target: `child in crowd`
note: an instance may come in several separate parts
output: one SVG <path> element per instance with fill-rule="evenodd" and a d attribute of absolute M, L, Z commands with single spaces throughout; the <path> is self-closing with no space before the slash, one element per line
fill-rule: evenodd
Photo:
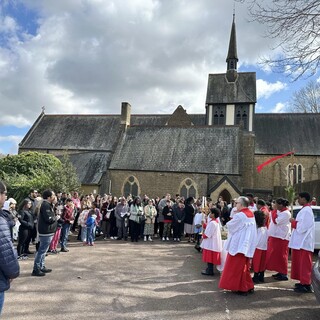
<path fill-rule="evenodd" d="M 58 222 L 56 231 L 52 239 L 50 244 L 49 251 L 50 252 L 53 254 L 57 254 L 58 253 L 57 248 L 60 238 L 61 234 L 61 230 L 63 222 L 63 220 L 61 217 L 62 209 L 61 211 L 60 207 L 56 202 L 54 208 L 57 219 Z"/>
<path fill-rule="evenodd" d="M 267 246 L 268 236 L 266 222 L 266 216 L 264 212 L 260 211 L 256 211 L 254 212 L 257 228 L 257 244 L 254 255 L 252 260 L 252 264 L 254 272 L 254 275 L 252 279 L 254 283 L 264 282 L 264 273 L 266 269 L 266 262 Z"/>
<path fill-rule="evenodd" d="M 200 244 L 202 229 L 202 225 L 204 222 L 204 215 L 202 211 L 201 212 L 201 207 L 197 207 L 197 213 L 195 214 L 194 221 L 194 231 L 196 244 L 195 245 L 195 249 L 199 251 L 199 252 L 201 251 Z"/>
<path fill-rule="evenodd" d="M 203 275 L 214 276 L 214 265 L 221 265 L 221 259 L 222 243 L 220 226 L 217 220 L 220 214 L 220 210 L 217 208 L 211 208 L 209 214 L 210 222 L 208 222 L 203 235 L 203 239 L 201 244 L 201 248 L 203 249 L 202 253 L 202 257 L 203 261 L 207 263 L 207 268 L 201 272 Z"/>
<path fill-rule="evenodd" d="M 164 226 L 164 228 L 162 241 L 166 241 L 165 240 L 169 241 L 171 234 L 171 228 L 173 216 L 173 211 L 170 200 L 168 200 L 166 201 L 166 205 L 163 209 L 162 213 L 164 217 L 164 222 L 163 220 Z"/>
<path fill-rule="evenodd" d="M 94 245 L 94 235 L 96 224 L 96 220 L 97 216 L 95 211 L 96 210 L 92 209 L 88 212 L 88 216 L 86 222 L 87 233 L 87 237 L 86 241 L 87 245 L 92 246 Z"/>
<path fill-rule="evenodd" d="M 78 221 L 80 226 L 81 226 L 81 240 L 84 246 L 85 245 L 87 244 L 87 228 L 86 223 L 88 215 L 89 209 L 89 207 L 84 205 L 83 210 L 80 214 Z"/>

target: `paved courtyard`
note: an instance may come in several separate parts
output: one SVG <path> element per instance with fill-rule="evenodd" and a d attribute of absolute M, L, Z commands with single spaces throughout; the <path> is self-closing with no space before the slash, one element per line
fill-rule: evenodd
<path fill-rule="evenodd" d="M 254 294 L 245 297 L 222 291 L 218 289 L 219 274 L 212 277 L 201 276 L 200 272 L 204 267 L 200 254 L 195 251 L 192 244 L 185 242 L 177 243 L 163 243 L 156 239 L 153 243 L 135 243 L 119 241 L 97 241 L 95 247 L 83 247 L 80 243 L 72 242 L 69 247 L 71 252 L 47 256 L 47 266 L 54 271 L 44 277 L 31 277 L 33 258 L 21 262 L 21 276 L 13 281 L 11 290 L 6 293 L 4 310 L 2 319 L 18 320 L 85 319 L 148 319 L 152 320 L 213 319 L 320 319 L 320 307 L 313 294 L 298 294 L 292 291 L 293 281 L 277 282 L 272 280 L 271 273 L 267 273 L 266 284 L 257 285 Z"/>

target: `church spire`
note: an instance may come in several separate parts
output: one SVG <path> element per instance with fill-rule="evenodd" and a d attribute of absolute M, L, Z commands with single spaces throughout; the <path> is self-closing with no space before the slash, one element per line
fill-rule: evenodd
<path fill-rule="evenodd" d="M 237 50 L 236 35 L 235 16 L 235 11 L 233 14 L 233 19 L 229 44 L 228 54 L 226 59 L 227 65 L 227 74 L 234 75 L 232 76 L 231 76 L 229 81 L 235 81 L 236 75 L 237 65 L 238 59 Z"/>

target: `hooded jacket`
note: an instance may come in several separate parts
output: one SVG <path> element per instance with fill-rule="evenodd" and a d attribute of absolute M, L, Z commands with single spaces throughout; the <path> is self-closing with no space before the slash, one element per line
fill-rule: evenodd
<path fill-rule="evenodd" d="M 10 287 L 10 283 L 9 279 L 13 279 L 19 276 L 20 270 L 19 264 L 18 262 L 16 253 L 11 240 L 10 231 L 8 223 L 4 213 L 1 209 L 0 212 L 0 292 L 7 291 Z"/>

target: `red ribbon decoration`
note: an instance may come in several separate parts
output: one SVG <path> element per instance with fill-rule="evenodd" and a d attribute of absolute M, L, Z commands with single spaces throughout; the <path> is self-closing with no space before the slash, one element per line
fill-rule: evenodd
<path fill-rule="evenodd" d="M 265 166 L 271 163 L 272 162 L 284 157 L 288 156 L 289 155 L 294 154 L 294 152 L 292 151 L 287 153 L 286 153 L 282 155 L 274 157 L 261 164 L 257 166 L 257 170 L 259 174 L 260 173 L 264 166 Z"/>

